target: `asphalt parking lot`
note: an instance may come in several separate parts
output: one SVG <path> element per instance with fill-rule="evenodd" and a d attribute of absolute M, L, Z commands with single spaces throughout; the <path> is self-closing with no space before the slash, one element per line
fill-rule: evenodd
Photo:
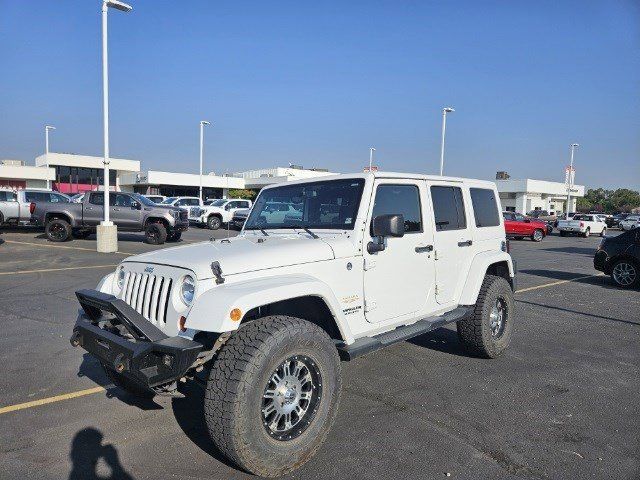
<path fill-rule="evenodd" d="M 373 478 L 540 479 L 640 479 L 640 292 L 619 290 L 592 268 L 593 253 L 600 239 L 552 236 L 537 244 L 527 240 L 510 242 L 520 271 L 517 298 L 518 322 L 511 347 L 499 360 L 481 360 L 464 355 L 453 329 L 445 328 L 343 365 L 344 387 L 340 411 L 333 429 L 319 454 L 290 477 L 308 479 Z M 185 399 L 158 398 L 147 403 L 132 399 L 109 383 L 96 361 L 68 343 L 77 308 L 74 290 L 92 287 L 124 257 L 156 248 L 145 244 L 141 234 L 121 234 L 118 254 L 96 254 L 94 237 L 61 244 L 50 244 L 38 231 L 4 230 L 0 236 L 0 423 L 0 478 L 60 479 L 65 478 L 172 478 L 215 479 L 250 478 L 223 462 L 209 440 L 202 422 L 201 389 L 187 384 Z M 213 232 L 194 228 L 185 233 L 183 243 L 207 240 Z M 213 233 L 219 238 L 229 234 L 222 229 Z"/>

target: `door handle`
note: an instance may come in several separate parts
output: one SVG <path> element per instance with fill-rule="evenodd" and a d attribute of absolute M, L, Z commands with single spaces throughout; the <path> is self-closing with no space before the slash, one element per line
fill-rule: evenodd
<path fill-rule="evenodd" d="M 471 246 L 473 242 L 471 241 L 473 240 L 468 240 L 466 241 L 458 242 L 458 246 L 461 247 Z"/>
<path fill-rule="evenodd" d="M 429 245 L 425 246 L 419 246 L 415 247 L 415 252 L 418 253 L 429 252 L 433 251 L 433 245 Z"/>

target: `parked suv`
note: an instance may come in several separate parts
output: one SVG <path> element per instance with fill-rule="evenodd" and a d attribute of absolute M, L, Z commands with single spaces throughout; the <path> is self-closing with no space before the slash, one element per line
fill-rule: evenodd
<path fill-rule="evenodd" d="M 187 212 L 190 221 L 194 221 L 197 217 L 199 211 L 203 204 L 202 200 L 198 197 L 190 197 L 186 196 L 184 197 L 169 197 L 162 201 L 162 205 L 168 205 L 178 207 Z"/>
<path fill-rule="evenodd" d="M 264 187 L 239 236 L 146 253 L 127 258 L 94 289 L 75 292 L 83 309 L 76 322 L 70 342 L 97 356 L 113 383 L 136 395 L 175 394 L 177 382 L 198 379 L 205 386 L 204 407 L 206 426 L 217 449 L 233 463 L 256 475 L 279 476 L 305 463 L 321 446 L 336 416 L 341 391 L 341 360 L 349 360 L 456 321 L 459 341 L 470 354 L 491 359 L 501 355 L 509 345 L 515 323 L 514 268 L 507 246 L 496 186 L 493 182 L 419 175 L 377 172 L 327 177 Z M 293 215 L 271 207 L 288 204 Z"/>
<path fill-rule="evenodd" d="M 221 199 L 213 201 L 210 205 L 206 205 L 199 209 L 194 218 L 190 216 L 190 220 L 194 221 L 201 226 L 206 226 L 210 229 L 215 230 L 219 228 L 223 225 L 231 222 L 235 212 L 240 209 L 246 209 L 252 207 L 252 201 L 243 199 Z"/>
<path fill-rule="evenodd" d="M 175 207 L 158 205 L 141 195 L 121 192 L 110 192 L 109 198 L 110 220 L 117 225 L 120 231 L 144 231 L 147 243 L 154 244 L 162 244 L 166 241 L 176 241 L 180 239 L 182 232 L 188 228 L 187 212 Z M 33 210 L 33 220 L 38 225 L 44 226 L 46 235 L 50 241 L 61 242 L 69 240 L 72 236 L 76 238 L 85 238 L 95 231 L 98 224 L 104 219 L 104 192 L 96 191 L 85 194 L 82 203 L 52 204 L 45 204 L 35 203 Z"/>
<path fill-rule="evenodd" d="M 47 190 L 37 189 L 15 190 L 0 190 L 0 225 L 5 223 L 13 225 L 31 225 L 31 218 L 30 206 L 32 202 L 48 203 L 70 203 L 70 198 L 64 194 Z"/>
<path fill-rule="evenodd" d="M 640 228 L 636 228 L 614 237 L 608 237 L 602 240 L 594 256 L 594 268 L 611 276 L 614 283 L 621 288 L 629 288 L 640 285 Z"/>

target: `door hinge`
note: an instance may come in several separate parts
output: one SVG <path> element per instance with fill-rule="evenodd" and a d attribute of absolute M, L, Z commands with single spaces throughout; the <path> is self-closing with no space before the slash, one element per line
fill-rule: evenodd
<path fill-rule="evenodd" d="M 435 286 L 435 295 L 439 295 L 440 293 L 440 289 L 437 283 Z"/>
<path fill-rule="evenodd" d="M 433 251 L 434 255 L 434 260 L 438 260 L 439 259 L 438 256 L 438 251 L 436 250 Z"/>
<path fill-rule="evenodd" d="M 376 302 L 374 301 L 369 301 L 365 300 L 365 309 L 364 307 L 365 312 L 368 312 L 374 310 L 377 306 Z"/>
<path fill-rule="evenodd" d="M 365 271 L 373 269 L 376 265 L 376 261 L 374 259 L 366 258 L 364 260 L 364 269 Z"/>

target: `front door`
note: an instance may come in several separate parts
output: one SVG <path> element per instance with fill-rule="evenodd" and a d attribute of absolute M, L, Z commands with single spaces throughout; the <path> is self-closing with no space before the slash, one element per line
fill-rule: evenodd
<path fill-rule="evenodd" d="M 434 238 L 436 289 L 436 299 L 439 304 L 447 304 L 454 301 L 459 282 L 465 277 L 462 273 L 473 244 L 465 207 L 462 188 L 456 184 L 441 184 L 437 182 L 428 183 L 430 192 L 434 214 Z"/>
<path fill-rule="evenodd" d="M 434 269 L 432 249 L 432 229 L 426 226 L 427 211 L 431 211 L 425 203 L 425 186 L 423 181 L 397 180 L 376 180 L 374 191 L 374 203 L 369 215 L 363 248 L 364 270 L 365 318 L 370 322 L 375 323 L 391 321 L 423 314 L 433 307 Z M 366 250 L 366 243 L 377 240 L 371 237 L 371 222 L 374 217 L 383 214 L 404 214 L 405 233 L 403 237 L 385 239 L 386 249 L 371 255 Z"/>

